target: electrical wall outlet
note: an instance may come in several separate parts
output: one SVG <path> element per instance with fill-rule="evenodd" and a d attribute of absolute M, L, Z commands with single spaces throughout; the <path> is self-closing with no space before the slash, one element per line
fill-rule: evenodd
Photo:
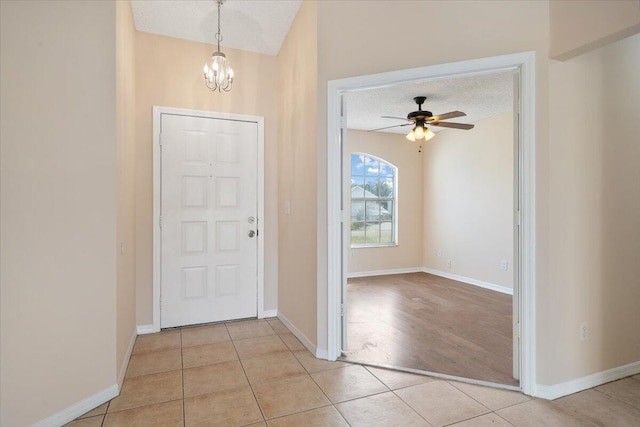
<path fill-rule="evenodd" d="M 588 324 L 587 322 L 583 322 L 580 326 L 580 332 L 579 330 L 580 340 L 583 341 L 584 341 L 588 339 Z"/>
<path fill-rule="evenodd" d="M 450 259 L 448 260 L 447 261 L 447 268 L 451 268 L 452 266 L 452 260 Z"/>
<path fill-rule="evenodd" d="M 503 271 L 507 271 L 508 269 L 508 262 L 506 260 L 502 260 L 500 264 L 501 270 Z"/>
<path fill-rule="evenodd" d="M 437 252 L 437 256 L 440 257 L 442 256 L 442 251 L 440 248 Z"/>

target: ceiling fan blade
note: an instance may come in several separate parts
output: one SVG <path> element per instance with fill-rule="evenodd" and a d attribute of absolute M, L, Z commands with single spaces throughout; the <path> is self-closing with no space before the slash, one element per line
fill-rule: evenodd
<path fill-rule="evenodd" d="M 434 116 L 431 117 L 426 120 L 429 122 L 438 121 L 459 117 L 466 116 L 466 113 L 459 111 L 453 111 L 451 112 L 450 112 Z"/>
<path fill-rule="evenodd" d="M 474 128 L 474 125 L 472 124 L 455 123 L 449 122 L 431 122 L 433 123 L 429 123 L 429 125 L 442 127 L 459 129 L 468 130 Z"/>
<path fill-rule="evenodd" d="M 405 123 L 407 124 L 403 124 L 390 126 L 380 128 L 369 130 L 367 131 L 370 132 L 377 131 L 387 129 L 406 126 L 413 125 L 413 123 Z"/>
<path fill-rule="evenodd" d="M 407 121 L 411 121 L 409 120 L 405 117 L 386 116 L 381 116 L 381 118 L 386 118 L 397 119 Z"/>

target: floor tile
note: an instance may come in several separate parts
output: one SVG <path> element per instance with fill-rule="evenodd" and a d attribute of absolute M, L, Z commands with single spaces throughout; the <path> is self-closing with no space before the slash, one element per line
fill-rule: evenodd
<path fill-rule="evenodd" d="M 294 354 L 295 356 L 309 373 L 317 372 L 345 367 L 350 365 L 347 363 L 338 361 L 334 362 L 330 362 L 322 359 L 318 359 L 307 350 L 302 351 L 295 351 Z"/>
<path fill-rule="evenodd" d="M 217 324 L 215 325 L 211 325 L 195 327 L 191 327 L 182 329 L 182 348 L 196 346 L 221 342 L 230 341 L 231 339 L 224 324 Z"/>
<path fill-rule="evenodd" d="M 183 400 L 176 400 L 174 401 L 137 408 L 108 414 L 105 418 L 103 427 L 129 427 L 133 426 L 138 427 L 176 427 L 183 426 Z"/>
<path fill-rule="evenodd" d="M 266 422 L 258 422 L 260 423 L 255 423 L 245 426 L 246 427 L 267 427 L 267 426 Z"/>
<path fill-rule="evenodd" d="M 251 321 L 246 321 L 227 323 L 226 326 L 231 337 L 235 341 L 249 338 L 253 338 L 271 335 L 274 335 L 275 333 L 267 321 L 263 320 L 253 320 Z"/>
<path fill-rule="evenodd" d="M 441 426 L 457 422 L 490 412 L 487 408 L 483 406 L 468 396 L 445 381 L 434 381 L 398 390 L 395 393 L 415 410 L 433 426 Z"/>
<path fill-rule="evenodd" d="M 307 375 L 302 375 L 297 377 L 293 377 L 275 381 L 258 384 L 253 387 L 259 404 L 264 414 L 267 419 L 283 416 L 307 410 L 329 405 L 330 403 L 323 393 L 313 380 Z"/>
<path fill-rule="evenodd" d="M 182 358 L 180 349 L 174 349 L 172 350 L 135 354 L 131 356 L 126 373 L 125 378 L 129 378 L 138 376 L 183 369 L 182 368 Z"/>
<path fill-rule="evenodd" d="M 84 418 L 91 417 L 99 415 L 103 415 L 107 412 L 107 408 L 109 404 L 109 402 L 107 402 L 86 413 L 79 417 L 77 418 Z"/>
<path fill-rule="evenodd" d="M 222 427 L 235 426 L 242 426 L 263 421 L 263 418 L 250 387 L 244 387 L 242 388 L 197 396 L 185 399 L 184 403 L 185 407 L 185 413 L 186 427 L 201 427 L 218 426 Z"/>
<path fill-rule="evenodd" d="M 640 382 L 632 378 L 627 378 L 612 382 L 594 388 L 599 391 L 636 407 L 636 408 L 640 408 Z"/>
<path fill-rule="evenodd" d="M 465 383 L 449 381 L 449 383 L 477 401 L 483 405 L 494 411 L 501 409 L 531 400 L 529 396 L 524 395 L 523 393 L 501 389 L 494 388 Z"/>
<path fill-rule="evenodd" d="M 489 413 L 454 424 L 451 425 L 451 427 L 510 427 L 513 425 L 494 413 Z"/>
<path fill-rule="evenodd" d="M 108 409 L 108 413 L 159 403 L 180 399 L 182 398 L 182 371 L 172 371 L 169 372 L 147 375 L 125 379 L 120 395 L 112 400 Z"/>
<path fill-rule="evenodd" d="M 558 406 L 578 413 L 598 425 L 611 426 L 615 426 L 640 425 L 640 409 L 595 390 L 590 389 L 578 393 L 555 400 L 553 403 Z"/>
<path fill-rule="evenodd" d="M 253 384 L 304 374 L 307 372 L 290 352 L 279 353 L 243 360 L 242 364 L 249 381 Z"/>
<path fill-rule="evenodd" d="M 640 381 L 640 374 L 636 375 L 635 374 L 632 378 L 636 379 Z"/>
<path fill-rule="evenodd" d="M 249 385 L 241 365 L 237 360 L 231 362 L 227 362 L 188 369 L 183 370 L 184 380 L 184 396 L 188 397 L 244 387 Z"/>
<path fill-rule="evenodd" d="M 92 416 L 94 417 L 83 418 L 72 421 L 69 423 L 64 425 L 64 427 L 101 427 L 103 422 L 104 415 Z"/>
<path fill-rule="evenodd" d="M 404 402 L 392 392 L 388 392 L 380 394 L 337 404 L 337 408 L 351 426 L 356 427 L 361 426 L 365 427 L 384 426 L 390 426 L 394 425 L 406 427 L 430 427 L 428 423 Z"/>
<path fill-rule="evenodd" d="M 348 400 L 388 391 L 387 387 L 383 384 L 362 366 L 354 365 L 342 368 L 315 373 L 311 375 L 314 380 L 333 403 L 342 402 Z"/>
<path fill-rule="evenodd" d="M 274 319 L 267 319 L 267 320 L 269 324 L 276 333 L 279 334 L 290 333 L 289 329 L 278 319 L 276 318 L 272 318 Z"/>
<path fill-rule="evenodd" d="M 283 333 L 278 335 L 280 336 L 280 337 L 285 344 L 291 351 L 295 351 L 306 350 L 305 346 L 291 333 Z"/>
<path fill-rule="evenodd" d="M 310 427 L 349 427 L 349 425 L 337 410 L 332 405 L 320 408 L 311 410 L 283 417 L 270 420 L 268 422 L 268 427 L 297 427 L 301 426 Z"/>
<path fill-rule="evenodd" d="M 149 352 L 166 351 L 164 350 L 179 349 L 181 346 L 181 339 L 180 330 L 169 330 L 151 334 L 143 335 L 139 335 L 136 340 L 132 354 L 135 355 Z"/>
<path fill-rule="evenodd" d="M 276 334 L 262 337 L 239 340 L 234 342 L 237 353 L 240 359 L 244 359 L 282 352 L 288 352 L 289 350 L 278 336 Z"/>
<path fill-rule="evenodd" d="M 230 361 L 239 360 L 232 341 L 229 341 L 184 348 L 182 349 L 183 361 L 183 365 L 185 369 L 195 367 L 213 364 Z"/>
<path fill-rule="evenodd" d="M 556 427 L 590 427 L 596 425 L 589 421 L 565 409 L 561 408 L 549 401 L 536 399 L 497 411 L 495 413 L 517 427 L 537 427 L 541 426 Z"/>
<path fill-rule="evenodd" d="M 434 381 L 435 378 L 424 375 L 413 374 L 404 372 L 372 367 L 366 367 L 366 369 L 374 375 L 389 388 L 393 390 L 423 383 Z"/>

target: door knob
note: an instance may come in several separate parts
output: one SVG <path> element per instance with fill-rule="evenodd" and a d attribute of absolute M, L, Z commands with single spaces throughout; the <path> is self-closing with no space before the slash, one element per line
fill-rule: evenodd
<path fill-rule="evenodd" d="M 254 238 L 255 232 L 254 230 L 250 230 L 248 234 L 248 236 L 252 238 L 253 236 Z"/>

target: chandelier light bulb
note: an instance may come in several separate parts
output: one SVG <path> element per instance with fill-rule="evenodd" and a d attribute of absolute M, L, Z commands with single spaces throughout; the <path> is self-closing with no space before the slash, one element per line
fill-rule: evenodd
<path fill-rule="evenodd" d="M 423 124 L 418 124 L 414 129 L 415 139 L 418 140 L 422 139 L 424 136 L 425 135 L 423 126 L 421 125 Z"/>
<path fill-rule="evenodd" d="M 406 135 L 406 139 L 408 139 L 410 141 L 415 142 L 416 140 L 414 131 L 412 130 Z"/>

